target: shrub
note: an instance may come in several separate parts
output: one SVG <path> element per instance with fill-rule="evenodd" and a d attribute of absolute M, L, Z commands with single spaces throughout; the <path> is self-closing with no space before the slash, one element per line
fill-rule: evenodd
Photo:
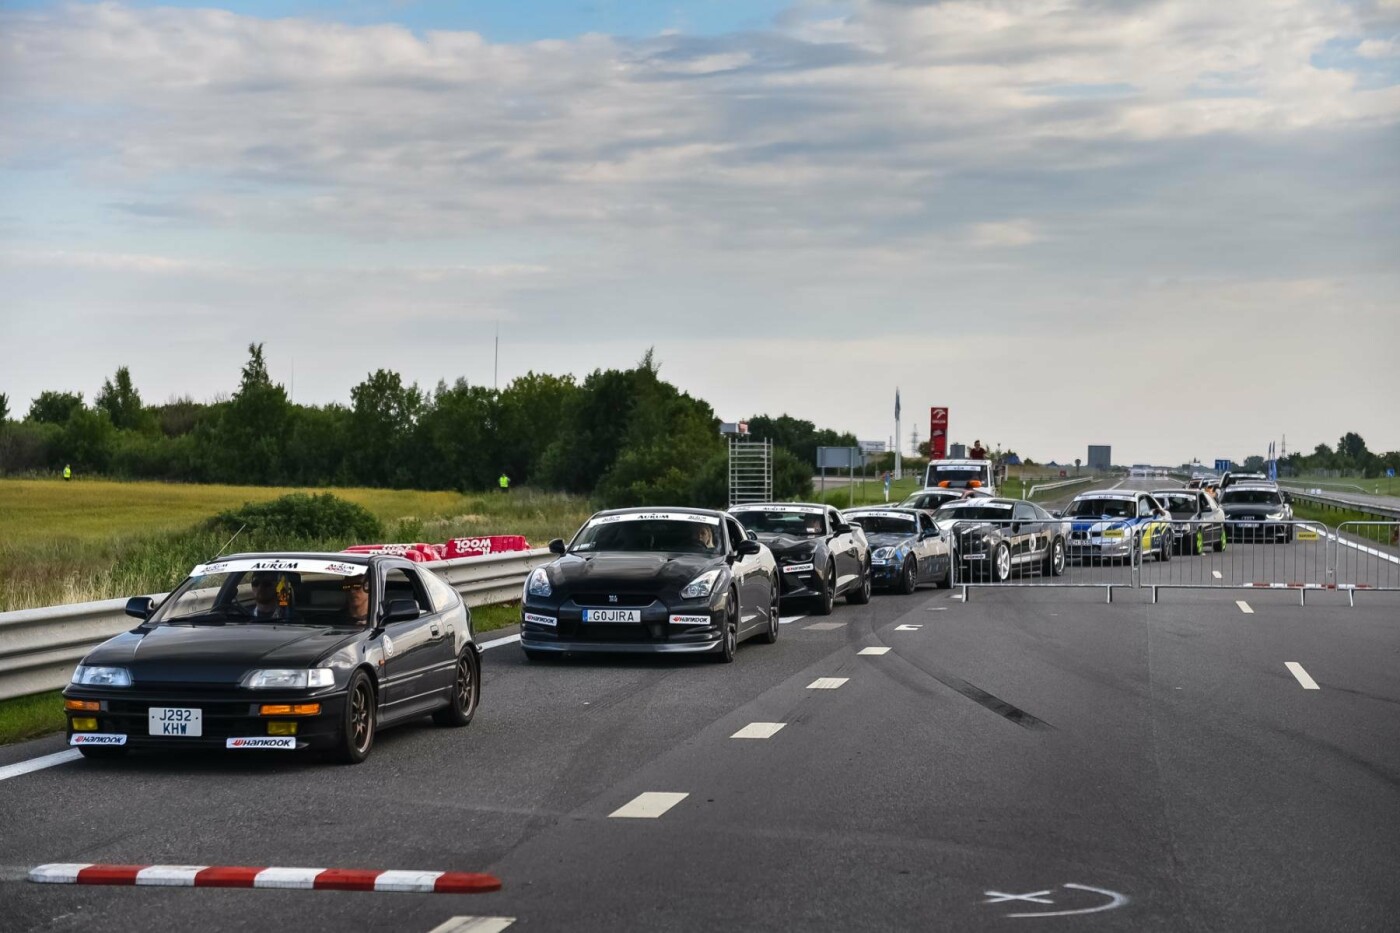
<path fill-rule="evenodd" d="M 378 519 L 366 509 L 329 493 L 314 495 L 295 493 L 265 502 L 246 503 L 241 507 L 218 514 L 208 522 L 209 530 L 232 534 L 243 528 L 259 537 L 274 536 L 279 539 L 341 539 L 370 543 L 383 537 L 383 528 Z"/>

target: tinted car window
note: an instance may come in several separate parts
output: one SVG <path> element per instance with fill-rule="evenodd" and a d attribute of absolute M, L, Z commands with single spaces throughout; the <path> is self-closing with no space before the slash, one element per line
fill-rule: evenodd
<path fill-rule="evenodd" d="M 427 572 L 421 576 L 436 611 L 443 612 L 455 607 L 459 600 L 457 592 L 445 581 L 435 573 Z"/>
<path fill-rule="evenodd" d="M 393 568 L 385 573 L 384 601 L 385 605 L 394 600 L 412 599 L 422 612 L 433 612 L 434 608 L 428 598 L 426 590 L 416 572 L 410 571 L 403 568 Z"/>

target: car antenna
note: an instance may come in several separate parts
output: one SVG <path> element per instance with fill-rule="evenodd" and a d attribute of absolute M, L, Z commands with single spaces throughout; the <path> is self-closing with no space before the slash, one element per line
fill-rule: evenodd
<path fill-rule="evenodd" d="M 246 523 L 244 523 L 220 549 L 211 560 L 217 560 L 233 542 L 246 528 Z"/>

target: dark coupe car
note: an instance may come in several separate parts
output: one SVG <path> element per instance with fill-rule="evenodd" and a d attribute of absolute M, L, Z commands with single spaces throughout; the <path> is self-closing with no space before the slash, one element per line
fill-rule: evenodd
<path fill-rule="evenodd" d="M 874 506 L 848 509 L 841 512 L 844 519 L 861 527 L 872 550 L 873 582 L 876 587 L 895 589 L 905 594 L 912 594 L 920 583 L 933 583 L 946 588 L 952 584 L 951 548 L 927 510 L 913 508 L 894 508 Z"/>
<path fill-rule="evenodd" d="M 1294 521 L 1290 496 L 1271 483 L 1237 481 L 1222 493 L 1220 504 L 1229 523 L 1227 533 L 1232 539 L 1247 540 L 1269 540 L 1291 542 L 1294 537 Z"/>
<path fill-rule="evenodd" d="M 1002 498 L 971 498 L 945 505 L 934 514 L 935 520 L 952 545 L 954 561 L 969 578 L 984 576 L 999 584 L 1037 568 L 1043 575 L 1060 576 L 1065 571 L 1070 523 L 1027 501 Z"/>
<path fill-rule="evenodd" d="M 87 756 L 114 756 L 132 748 L 187 749 L 321 749 L 353 764 L 366 759 L 379 728 L 428 714 L 441 726 L 463 726 L 471 721 L 480 700 L 480 662 L 469 613 L 455 590 L 435 575 L 400 557 L 339 554 L 241 554 L 198 565 L 177 589 L 156 606 L 150 597 L 132 597 L 125 610 L 141 623 L 85 655 L 64 692 L 69 742 Z"/>
<path fill-rule="evenodd" d="M 1154 490 L 1151 494 L 1170 514 L 1173 520 L 1174 549 L 1176 553 L 1190 555 L 1202 554 L 1208 548 L 1216 552 L 1222 551 L 1226 547 L 1225 514 L 1221 507 L 1204 488 Z"/>
<path fill-rule="evenodd" d="M 835 598 L 844 595 L 850 604 L 864 604 L 870 600 L 873 583 L 870 547 L 861 529 L 845 522 L 835 507 L 795 503 L 757 503 L 733 506 L 729 512 L 772 551 L 780 571 L 783 599 L 814 599 L 816 615 L 827 615 L 833 611 Z"/>
<path fill-rule="evenodd" d="M 706 653 L 721 662 L 732 662 L 738 642 L 752 636 L 771 644 L 778 636 L 780 590 L 775 563 L 769 550 L 748 537 L 737 521 L 723 513 L 692 508 L 610 510 L 593 515 L 568 545 L 556 538 L 549 547 L 559 557 L 529 574 L 523 593 L 521 644 L 528 659 L 569 652 Z"/>

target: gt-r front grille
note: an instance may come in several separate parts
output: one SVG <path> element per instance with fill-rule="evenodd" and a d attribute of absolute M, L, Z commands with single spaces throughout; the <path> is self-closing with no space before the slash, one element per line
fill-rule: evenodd
<path fill-rule="evenodd" d="M 620 593 L 616 594 L 604 593 L 580 593 L 573 596 L 574 602 L 581 607 L 600 608 L 637 608 L 649 606 L 657 600 L 654 595 Z"/>

